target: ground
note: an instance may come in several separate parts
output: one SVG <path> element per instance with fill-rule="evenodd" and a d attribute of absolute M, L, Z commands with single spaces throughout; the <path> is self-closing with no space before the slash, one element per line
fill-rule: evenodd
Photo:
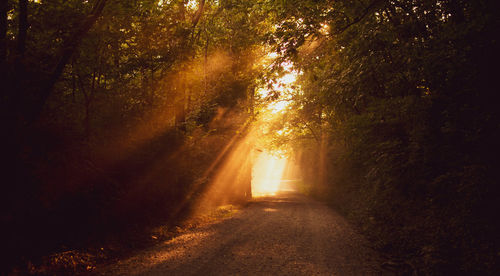
<path fill-rule="evenodd" d="M 368 247 L 366 240 L 358 234 L 353 229 L 341 216 L 324 204 L 297 194 L 288 193 L 258 199 L 228 218 L 196 227 L 172 239 L 152 248 L 147 249 L 130 258 L 124 259 L 94 272 L 98 275 L 271 275 L 387 275 L 388 271 L 381 270 L 382 258 L 374 251 Z"/>

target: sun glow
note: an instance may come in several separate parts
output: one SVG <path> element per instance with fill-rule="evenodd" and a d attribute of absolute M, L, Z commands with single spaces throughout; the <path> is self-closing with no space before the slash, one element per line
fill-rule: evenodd
<path fill-rule="evenodd" d="M 267 146 L 270 134 L 286 135 L 288 129 L 273 129 L 272 125 L 283 116 L 286 110 L 290 108 L 295 95 L 301 88 L 295 83 L 301 71 L 296 70 L 291 62 L 284 62 L 280 66 L 283 70 L 273 76 L 269 82 L 263 83 L 257 91 L 256 99 L 261 99 L 256 102 L 257 115 L 252 123 L 242 125 L 242 128 L 235 132 L 228 145 L 224 148 L 216 159 L 203 175 L 202 179 L 209 181 L 194 213 L 202 213 L 218 205 L 231 203 L 235 199 L 244 200 L 254 197 L 270 196 L 282 192 L 298 190 L 298 177 L 293 173 L 298 171 L 294 162 L 284 157 L 285 153 L 278 150 L 272 153 L 255 149 L 260 148 L 271 150 Z M 262 64 L 271 64 L 278 55 L 268 54 Z M 216 66 L 222 62 L 215 62 Z M 204 185 L 201 181 L 200 188 Z"/>
<path fill-rule="evenodd" d="M 194 10 L 198 8 L 198 2 L 195 0 L 190 0 L 186 3 L 188 4 L 186 5 L 189 9 Z"/>
<path fill-rule="evenodd" d="M 254 162 L 252 174 L 252 194 L 254 197 L 274 195 L 280 191 L 281 181 L 284 172 L 286 167 L 287 161 L 286 159 L 275 156 L 268 153 L 260 153 L 257 157 Z"/>
<path fill-rule="evenodd" d="M 194 10 L 198 8 L 198 2 L 195 0 L 189 0 L 186 4 L 185 2 L 185 7 L 186 7 L 190 10 Z M 159 6 L 166 5 L 170 5 L 172 2 L 172 0 L 159 0 L 157 4 Z M 35 0 L 35 2 L 39 1 L 41 0 Z"/>
<path fill-rule="evenodd" d="M 265 110 L 264 112 L 266 112 L 272 115 L 284 111 L 289 105 L 293 95 L 296 91 L 301 89 L 296 84 L 297 79 L 300 72 L 294 69 L 293 64 L 288 61 L 280 63 L 280 66 L 283 70 L 279 76 L 276 76 L 257 91 L 259 97 L 266 100 L 273 99 L 272 101 L 266 103 Z M 275 61 L 279 54 L 273 52 L 268 54 L 263 61 L 264 63 L 271 64 Z"/>
<path fill-rule="evenodd" d="M 277 102 L 273 102 L 268 105 L 267 108 L 271 114 L 275 114 L 280 112 L 284 110 L 288 107 L 289 103 L 288 101 L 275 101 Z"/>
<path fill-rule="evenodd" d="M 284 110 L 288 107 L 290 103 L 291 95 L 292 91 L 290 91 L 292 87 L 296 82 L 298 73 L 295 71 L 291 71 L 278 79 L 277 78 L 276 82 L 270 84 L 270 87 L 258 89 L 258 94 L 263 98 L 267 98 L 277 92 L 279 96 L 277 100 L 267 103 L 266 110 L 272 114 L 279 113 Z"/>
<path fill-rule="evenodd" d="M 292 72 L 285 75 L 279 79 L 279 82 L 285 85 L 289 85 L 295 83 L 295 82 L 297 78 L 297 74 L 296 72 Z"/>

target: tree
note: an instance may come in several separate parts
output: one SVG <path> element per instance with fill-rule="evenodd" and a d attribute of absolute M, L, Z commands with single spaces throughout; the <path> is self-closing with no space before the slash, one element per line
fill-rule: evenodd
<path fill-rule="evenodd" d="M 437 249 L 447 264 L 434 263 L 436 256 L 429 258 L 422 269 L 429 273 L 459 273 L 490 270 L 494 261 L 490 258 L 482 266 L 472 265 L 471 258 L 485 258 L 496 250 L 491 245 L 492 236 L 483 240 L 484 250 L 477 250 L 477 237 L 484 236 L 494 228 L 489 208 L 494 201 L 488 194 L 494 190 L 490 184 L 495 178 L 487 149 L 497 148 L 489 140 L 498 135 L 487 118 L 498 118 L 498 112 L 488 104 L 492 83 L 483 58 L 485 53 L 492 58 L 498 56 L 491 29 L 499 23 L 492 19 L 489 11 L 495 4 L 491 1 L 472 2 L 460 1 L 402 1 L 337 1 L 333 2 L 301 1 L 284 1 L 279 10 L 279 22 L 273 38 L 275 48 L 284 60 L 290 60 L 303 74 L 299 81 L 301 88 L 296 108 L 290 115 L 296 123 L 288 124 L 291 141 L 296 136 L 310 137 L 320 125 L 328 135 L 327 159 L 327 173 L 331 200 L 355 217 L 361 218 L 366 222 L 371 217 L 380 223 L 366 228 L 386 240 L 401 253 L 405 250 L 418 252 L 429 246 Z M 394 231 L 401 231 L 399 237 L 416 237 L 410 244 L 389 236 Z M 324 150 L 312 147 L 311 155 L 319 159 Z M 424 232 L 435 233 L 435 240 L 423 239 Z M 448 254 L 459 256 L 461 265 L 455 265 Z M 425 220 L 429 228 L 421 229 L 417 225 Z M 447 245 L 440 244 L 437 240 L 454 240 Z M 473 226 L 479 219 L 484 227 Z M 405 221 L 401 227 L 394 227 L 401 221 Z M 486 200 L 479 204 L 478 196 Z M 386 225 L 386 231 L 376 225 Z M 310 139 L 310 146 L 316 143 L 314 139 Z M 311 178 L 318 174 L 313 170 Z"/>

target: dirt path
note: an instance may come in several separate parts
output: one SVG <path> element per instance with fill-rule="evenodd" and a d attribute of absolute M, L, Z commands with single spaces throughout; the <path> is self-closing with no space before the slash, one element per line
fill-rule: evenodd
<path fill-rule="evenodd" d="M 187 232 L 159 246 L 147 250 L 129 259 L 121 261 L 99 272 L 102 275 L 307 275 L 387 275 L 387 272 L 380 269 L 380 259 L 377 254 L 365 246 L 366 242 L 354 232 L 344 219 L 325 205 L 299 195 L 289 194 L 260 199 L 230 218 L 210 225 L 202 226 Z"/>

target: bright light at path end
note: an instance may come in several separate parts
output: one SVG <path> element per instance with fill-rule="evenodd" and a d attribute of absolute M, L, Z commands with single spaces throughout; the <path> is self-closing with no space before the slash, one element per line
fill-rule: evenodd
<path fill-rule="evenodd" d="M 260 153 L 258 157 L 255 160 L 252 173 L 252 195 L 255 197 L 273 195 L 280 191 L 282 177 L 286 167 L 287 161 L 286 159 L 281 158 L 271 155 L 267 153 Z"/>

